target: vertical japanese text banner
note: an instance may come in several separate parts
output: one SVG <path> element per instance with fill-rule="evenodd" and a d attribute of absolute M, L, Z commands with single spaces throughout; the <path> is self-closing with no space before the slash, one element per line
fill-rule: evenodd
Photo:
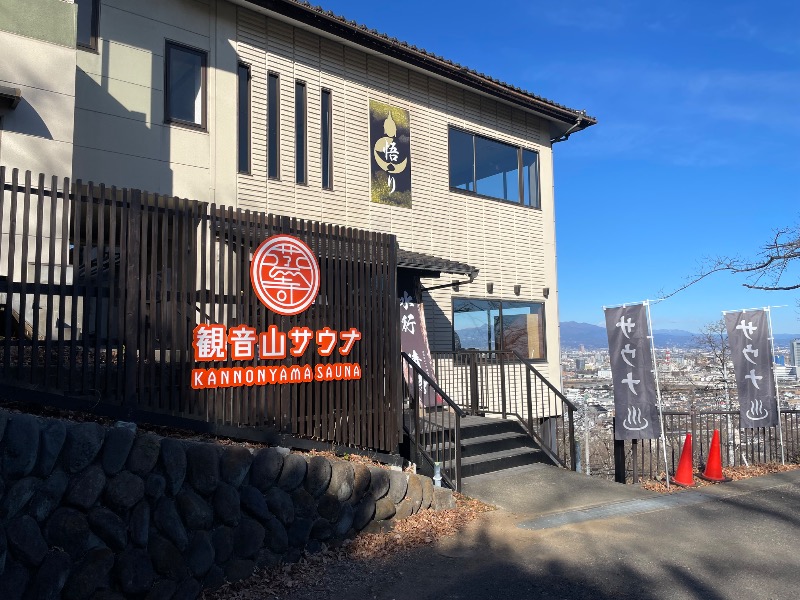
<path fill-rule="evenodd" d="M 607 308 L 605 312 L 613 384 L 615 407 L 615 439 L 621 440 L 658 438 L 661 434 L 657 396 L 646 308 L 642 303 L 625 307 Z"/>
<path fill-rule="evenodd" d="M 770 427 L 778 425 L 778 409 L 772 367 L 773 361 L 767 312 L 764 310 L 726 312 L 724 318 L 726 326 L 737 385 L 740 405 L 740 428 Z"/>
<path fill-rule="evenodd" d="M 403 291 L 403 295 L 400 301 L 401 329 L 401 350 L 409 355 L 416 365 L 420 367 L 432 380 L 436 381 L 435 371 L 430 351 L 424 315 L 424 304 L 416 303 L 408 291 Z M 408 386 L 412 389 L 416 382 L 419 388 L 419 401 L 421 406 L 428 408 L 441 405 L 443 401 L 427 381 L 420 377 L 416 379 L 412 370 L 406 368 L 403 373 Z"/>
<path fill-rule="evenodd" d="M 407 208 L 411 208 L 410 116 L 407 110 L 371 100 L 369 104 L 370 126 L 370 139 L 371 201 L 374 202 Z"/>

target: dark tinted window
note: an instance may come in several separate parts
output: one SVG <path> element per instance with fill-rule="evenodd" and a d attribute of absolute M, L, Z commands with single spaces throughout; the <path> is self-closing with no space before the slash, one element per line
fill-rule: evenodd
<path fill-rule="evenodd" d="M 268 176 L 271 178 L 279 178 L 279 78 L 277 74 L 268 73 L 268 106 L 267 110 L 268 114 L 268 130 L 267 134 L 268 140 Z"/>
<path fill-rule="evenodd" d="M 93 49 L 97 49 L 98 26 L 99 20 L 99 0 L 76 0 L 77 10 L 77 45 Z"/>
<path fill-rule="evenodd" d="M 239 64 L 238 69 L 238 170 L 242 173 L 250 173 L 250 167 L 250 67 L 243 64 Z"/>
<path fill-rule="evenodd" d="M 449 185 L 452 190 L 459 190 L 537 208 L 540 208 L 538 152 L 529 150 L 450 127 L 449 132 Z"/>
<path fill-rule="evenodd" d="M 474 136 L 465 132 L 451 128 L 449 134 L 450 187 L 467 191 L 475 191 L 474 186 L 474 149 L 473 144 Z"/>
<path fill-rule="evenodd" d="M 538 153 L 528 150 L 522 150 L 523 172 L 524 198 L 525 205 L 540 209 L 539 182 L 539 170 Z"/>
<path fill-rule="evenodd" d="M 519 201 L 519 167 L 518 148 L 475 135 L 475 150 L 476 192 L 481 195 L 512 201 Z"/>
<path fill-rule="evenodd" d="M 167 121 L 176 121 L 201 126 L 205 126 L 205 77 L 206 53 L 201 51 L 169 43 L 166 48 L 166 100 L 165 115 Z"/>
<path fill-rule="evenodd" d="M 322 160 L 322 187 L 328 189 L 332 189 L 332 107 L 331 92 L 328 90 L 322 90 L 321 108 L 322 126 L 322 138 L 321 142 Z"/>
<path fill-rule="evenodd" d="M 296 182 L 303 184 L 307 183 L 306 168 L 307 155 L 306 144 L 307 131 L 306 116 L 306 84 L 297 80 L 295 88 L 295 122 L 296 144 L 295 152 L 296 172 Z"/>

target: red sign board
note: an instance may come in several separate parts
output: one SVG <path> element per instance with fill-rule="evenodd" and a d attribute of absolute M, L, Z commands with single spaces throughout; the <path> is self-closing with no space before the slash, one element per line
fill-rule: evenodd
<path fill-rule="evenodd" d="M 313 344 L 319 357 L 349 356 L 355 342 L 361 339 L 361 332 L 355 328 L 339 331 L 326 327 L 316 330 L 303 326 L 295 326 L 287 332 L 281 332 L 276 325 L 270 325 L 263 333 L 245 324 L 230 327 L 220 324 L 201 323 L 193 329 L 194 362 L 273 360 L 284 361 L 288 358 L 301 358 Z M 317 297 L 320 284 L 320 270 L 316 257 L 308 246 L 298 238 L 282 234 L 269 237 L 257 247 L 251 263 L 251 282 L 259 300 L 273 312 L 286 316 L 299 314 L 309 308 Z M 288 365 L 283 364 L 193 369 L 191 382 L 194 389 L 361 379 L 361 365 L 357 363 L 325 363 L 321 364 Z"/>
<path fill-rule="evenodd" d="M 275 313 L 287 316 L 298 314 L 309 308 L 316 298 L 319 289 L 320 279 L 319 266 L 315 256 L 309 247 L 299 239 L 288 235 L 275 235 L 262 242 L 255 252 L 251 265 L 251 280 L 256 294 L 261 302 Z"/>

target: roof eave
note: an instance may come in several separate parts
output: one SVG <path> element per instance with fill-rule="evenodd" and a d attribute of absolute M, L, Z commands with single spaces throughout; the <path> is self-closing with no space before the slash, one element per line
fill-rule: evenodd
<path fill-rule="evenodd" d="M 314 29 L 327 32 L 336 37 L 408 65 L 538 114 L 546 119 L 568 125 L 564 129 L 574 133 L 597 123 L 594 117 L 587 116 L 584 112 L 571 109 L 537 98 L 518 89 L 495 80 L 391 38 L 387 38 L 375 31 L 341 19 L 331 12 L 323 13 L 320 9 L 289 0 L 230 0 L 239 5 L 251 5 Z M 556 132 L 563 128 L 555 126 Z M 561 137 L 556 133 L 553 138 Z"/>

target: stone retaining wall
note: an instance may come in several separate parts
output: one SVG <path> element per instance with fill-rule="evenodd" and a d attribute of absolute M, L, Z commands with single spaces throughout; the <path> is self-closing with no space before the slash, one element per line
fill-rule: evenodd
<path fill-rule="evenodd" d="M 310 458 L 271 447 L 252 452 L 244 447 L 179 440 L 147 433 L 137 435 L 135 425 L 124 423 L 109 428 L 93 422 L 80 423 L 0 411 L 0 597 L 4 600 L 32 599 L 107 600 L 126 598 L 160 600 L 197 598 L 202 588 L 216 588 L 224 582 L 244 579 L 260 568 L 298 559 L 303 550 L 317 552 L 362 530 L 379 530 L 422 509 L 453 507 L 451 490 L 435 488 L 427 477 L 316 456 Z"/>

